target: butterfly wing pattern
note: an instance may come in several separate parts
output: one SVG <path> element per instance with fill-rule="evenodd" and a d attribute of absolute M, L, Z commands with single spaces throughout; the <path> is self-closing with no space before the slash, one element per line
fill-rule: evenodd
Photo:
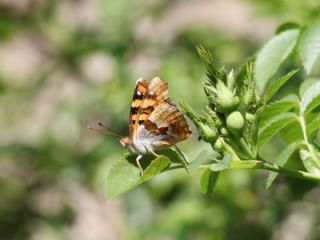
<path fill-rule="evenodd" d="M 154 151 L 155 150 L 175 145 L 178 142 L 187 139 L 191 134 L 186 119 L 176 106 L 168 96 L 168 84 L 163 80 L 158 77 L 154 77 L 150 82 L 141 78 L 137 80 L 134 92 L 129 119 L 129 136 L 120 139 L 121 143 L 128 148 L 130 152 L 140 154 L 137 158 L 137 163 L 142 171 L 139 162 L 141 155 L 150 152 L 157 156 Z"/>

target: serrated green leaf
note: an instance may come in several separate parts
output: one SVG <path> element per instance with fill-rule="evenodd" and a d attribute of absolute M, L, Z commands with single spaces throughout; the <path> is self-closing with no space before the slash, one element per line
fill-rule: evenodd
<path fill-rule="evenodd" d="M 283 139 L 285 143 L 290 144 L 292 143 L 300 140 L 303 139 L 303 134 L 300 123 L 296 121 L 294 121 L 282 129 L 281 128 L 280 135 L 282 139 Z"/>
<path fill-rule="evenodd" d="M 299 44 L 299 52 L 305 69 L 308 75 L 310 73 L 314 64 L 318 58 L 320 54 L 320 24 L 315 24 L 306 28 L 302 33 L 301 38 Z"/>
<path fill-rule="evenodd" d="M 202 175 L 202 176 L 200 180 L 200 188 L 203 193 L 209 194 L 213 194 L 219 174 L 218 172 L 213 172 L 209 169 L 206 169 Z"/>
<path fill-rule="evenodd" d="M 144 174 L 141 178 L 140 174 L 140 170 L 135 165 L 135 156 L 127 156 L 126 158 L 122 158 L 114 162 L 111 166 L 108 173 L 107 178 L 107 194 L 109 201 L 115 198 L 121 194 L 128 191 L 134 187 L 142 183 L 152 177 L 160 173 L 169 166 L 170 162 L 168 158 L 164 156 L 160 156 L 152 160 L 146 169 L 145 168 Z M 140 160 L 142 165 L 145 165 L 148 159 Z"/>
<path fill-rule="evenodd" d="M 258 89 L 261 95 L 262 95 L 269 79 L 274 75 L 280 66 L 288 57 L 292 53 L 294 48 L 296 45 L 299 34 L 299 30 L 293 29 L 295 30 L 289 30 L 282 32 L 274 37 L 258 52 L 255 64 L 254 74 Z"/>
<path fill-rule="evenodd" d="M 314 84 L 318 82 L 320 82 L 320 79 L 318 78 L 311 78 L 304 80 L 301 84 L 299 88 L 299 96 L 302 97 L 307 90 Z"/>
<path fill-rule="evenodd" d="M 301 143 L 299 142 L 294 142 L 286 147 L 278 156 L 275 160 L 274 163 L 280 166 L 284 166 L 285 164 L 291 156 L 296 150 L 297 148 Z M 274 172 L 269 172 L 268 179 L 267 177 L 266 183 L 266 187 L 267 189 L 270 188 L 270 187 L 278 175 L 280 173 Z"/>
<path fill-rule="evenodd" d="M 112 164 L 107 176 L 107 193 L 108 199 L 112 200 L 113 199 L 115 198 L 120 194 L 129 190 L 135 186 L 136 186 L 140 178 L 140 171 L 137 167 L 130 163 L 125 159 L 122 158 L 117 160 Z"/>
<path fill-rule="evenodd" d="M 288 112 L 290 110 L 296 107 L 297 109 L 299 106 L 299 98 L 295 95 L 290 95 L 290 98 L 288 95 L 287 97 L 277 101 L 271 103 L 265 106 L 262 113 L 261 112 L 260 123 L 260 127 L 262 128 L 274 117 L 282 113 Z"/>
<path fill-rule="evenodd" d="M 309 87 L 308 90 L 306 90 L 302 97 L 301 103 L 300 106 L 300 113 L 303 115 L 309 112 L 317 106 L 320 105 L 320 82 L 317 82 Z"/>
<path fill-rule="evenodd" d="M 179 105 L 182 112 L 196 125 L 200 121 L 199 117 L 195 114 L 191 107 L 185 102 L 180 102 Z"/>
<path fill-rule="evenodd" d="M 320 175 L 320 170 L 319 168 L 312 158 L 310 154 L 307 150 L 300 150 L 300 156 L 302 160 L 302 162 L 307 171 L 311 173 L 318 174 Z"/>
<path fill-rule="evenodd" d="M 307 131 L 308 135 L 311 135 L 316 131 L 320 129 L 320 115 L 319 115 L 313 119 L 307 126 Z"/>
<path fill-rule="evenodd" d="M 200 57 L 206 68 L 206 73 L 209 79 L 212 83 L 214 83 L 221 77 L 221 73 L 218 69 L 215 62 L 213 57 L 210 51 L 209 51 L 202 46 L 201 45 L 197 47 L 197 50 Z"/>
<path fill-rule="evenodd" d="M 139 183 L 140 184 L 154 176 L 158 175 L 159 174 L 170 165 L 170 160 L 165 156 L 160 156 L 151 161 L 151 162 L 145 170 L 143 175 L 140 180 Z"/>
<path fill-rule="evenodd" d="M 212 164 L 210 167 L 211 171 L 216 172 L 218 172 L 229 168 L 231 164 L 232 160 L 232 155 L 229 153 L 225 153 L 225 154 L 223 158 L 220 162 Z"/>
<path fill-rule="evenodd" d="M 278 34 L 282 32 L 286 31 L 290 29 L 293 29 L 300 28 L 300 25 L 298 23 L 292 22 L 286 22 L 277 27 L 276 32 L 276 34 Z"/>
<path fill-rule="evenodd" d="M 189 172 L 188 165 L 189 167 L 189 162 L 185 154 L 176 146 L 174 148 L 170 148 L 176 153 L 177 157 L 177 160 L 184 168 L 187 172 Z"/>
<path fill-rule="evenodd" d="M 191 174 L 192 174 L 197 170 L 199 166 L 207 160 L 207 151 L 203 150 L 205 151 L 200 152 L 193 161 L 189 164 L 188 168 Z"/>
<path fill-rule="evenodd" d="M 273 118 L 266 124 L 261 128 L 259 129 L 258 138 L 258 145 L 260 146 L 267 142 L 269 140 L 283 128 L 292 122 L 297 120 L 297 115 L 294 113 L 289 113 L 283 113 L 278 115 Z"/>
<path fill-rule="evenodd" d="M 297 69 L 291 71 L 285 75 L 270 82 L 270 83 L 267 88 L 265 92 L 264 99 L 264 100 L 266 103 L 270 101 L 270 100 L 279 89 L 290 79 L 293 75 L 299 71 L 299 69 Z"/>

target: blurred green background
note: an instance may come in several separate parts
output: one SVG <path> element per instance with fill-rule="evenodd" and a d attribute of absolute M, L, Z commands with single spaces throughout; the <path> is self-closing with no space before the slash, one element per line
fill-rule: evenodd
<path fill-rule="evenodd" d="M 88 124 L 93 125 L 98 120 L 127 135 L 128 116 L 135 80 L 142 76 L 147 79 L 159 75 L 168 82 L 171 98 L 177 102 L 185 100 L 198 111 L 207 103 L 202 90 L 205 72 L 194 47 L 201 44 L 213 51 L 217 61 L 235 69 L 272 37 L 277 26 L 284 21 L 307 23 L 320 20 L 320 4 L 318 0 L 241 0 L 158 0 L 62 0 L 58 1 L 22 0 L 0 0 L 0 221 L 0 239 L 78 239 L 83 240 L 160 239 L 319 239 L 320 233 L 319 203 L 320 199 L 320 188 L 311 183 L 281 176 L 271 190 L 265 191 L 266 172 L 241 170 L 223 172 L 218 182 L 215 195 L 211 197 L 199 193 L 198 175 L 190 177 L 182 170 L 172 171 L 161 175 L 127 193 L 117 200 L 108 203 L 106 196 L 106 174 L 111 163 L 127 152 L 111 137 L 94 134 L 86 129 Z M 197 141 L 197 134 L 194 129 L 193 137 L 179 145 L 192 161 L 203 150 L 210 150 L 206 143 Z M 278 138 L 265 148 L 270 157 L 275 156 L 284 145 Z M 291 89 L 298 86 L 291 84 Z"/>

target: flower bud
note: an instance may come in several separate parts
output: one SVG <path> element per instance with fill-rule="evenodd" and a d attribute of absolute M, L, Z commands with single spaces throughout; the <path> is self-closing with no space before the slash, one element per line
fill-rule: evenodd
<path fill-rule="evenodd" d="M 218 129 L 219 128 L 223 125 L 223 122 L 220 120 L 222 119 L 217 118 L 215 120 L 214 118 L 215 125 Z"/>
<path fill-rule="evenodd" d="M 234 93 L 228 88 L 220 81 L 219 81 L 216 86 L 216 96 L 217 94 L 216 100 L 217 106 L 217 110 L 224 113 L 231 111 L 236 107 L 239 102 L 239 101 L 237 98 L 235 101 Z"/>
<path fill-rule="evenodd" d="M 223 149 L 223 139 L 222 138 L 218 138 L 215 143 L 214 145 L 214 149 L 218 151 L 222 151 Z"/>
<path fill-rule="evenodd" d="M 253 122 L 255 118 L 256 117 L 252 114 L 247 112 L 245 116 L 247 121 L 249 122 Z"/>
<path fill-rule="evenodd" d="M 235 96 L 233 100 L 234 101 L 234 105 L 235 107 L 239 105 L 240 101 L 240 98 L 237 96 Z"/>
<path fill-rule="evenodd" d="M 245 123 L 244 119 L 242 115 L 239 111 L 236 111 L 229 114 L 226 120 L 228 128 L 232 131 L 237 131 L 237 132 L 243 129 Z"/>
<path fill-rule="evenodd" d="M 223 127 L 221 128 L 220 129 L 220 133 L 224 136 L 228 136 L 229 134 L 229 132 L 227 128 Z"/>
<path fill-rule="evenodd" d="M 213 126 L 211 127 L 205 124 L 201 123 L 199 125 L 198 124 L 199 130 L 203 139 L 208 142 L 214 142 L 216 140 L 217 136 L 217 131 L 215 127 Z"/>

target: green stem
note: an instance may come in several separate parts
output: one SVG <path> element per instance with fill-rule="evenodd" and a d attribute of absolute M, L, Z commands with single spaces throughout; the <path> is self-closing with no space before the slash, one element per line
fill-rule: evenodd
<path fill-rule="evenodd" d="M 314 151 L 313 147 L 310 143 L 308 139 L 306 127 L 305 119 L 303 115 L 300 115 L 299 117 L 299 121 L 303 134 L 304 141 L 306 146 L 307 147 L 312 159 L 313 159 L 314 163 L 320 168 L 320 161 L 315 152 Z"/>
<path fill-rule="evenodd" d="M 245 139 L 243 138 L 240 139 L 240 144 L 243 149 L 247 154 L 250 158 L 254 158 L 254 156 Z"/>
<path fill-rule="evenodd" d="M 299 178 L 303 179 L 316 181 L 320 182 L 320 175 L 318 175 L 310 173 L 304 171 L 296 170 L 284 167 L 271 163 L 263 161 L 257 160 L 246 160 L 244 161 L 232 161 L 228 169 L 263 169 L 272 171 L 280 173 Z M 212 166 L 208 164 L 209 165 L 200 165 L 199 169 L 200 168 L 209 168 Z"/>
<path fill-rule="evenodd" d="M 227 152 L 231 153 L 232 157 L 233 155 L 233 160 L 236 161 L 241 161 L 237 154 L 236 153 L 230 145 L 228 144 L 223 140 L 222 141 L 223 147 Z"/>

